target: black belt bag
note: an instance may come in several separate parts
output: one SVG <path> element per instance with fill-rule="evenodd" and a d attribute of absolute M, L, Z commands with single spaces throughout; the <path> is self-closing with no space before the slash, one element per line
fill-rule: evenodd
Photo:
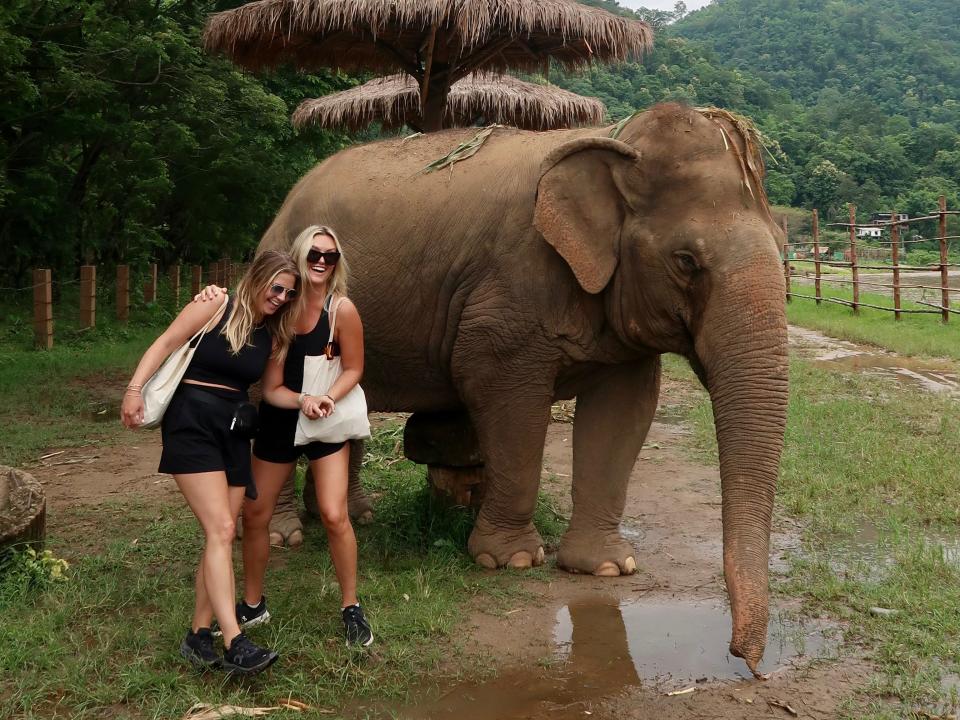
<path fill-rule="evenodd" d="M 252 439 L 257 435 L 260 425 L 258 412 L 256 406 L 248 402 L 238 402 L 234 409 L 229 428 L 231 433 L 235 436 L 246 439 Z"/>

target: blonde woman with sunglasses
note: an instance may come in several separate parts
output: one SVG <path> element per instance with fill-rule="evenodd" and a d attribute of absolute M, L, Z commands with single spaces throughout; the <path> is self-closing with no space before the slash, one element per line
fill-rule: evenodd
<path fill-rule="evenodd" d="M 171 474 L 203 529 L 205 542 L 195 581 L 196 597 L 191 627 L 181 644 L 181 654 L 201 669 L 222 667 L 232 674 L 253 674 L 268 668 L 278 657 L 274 651 L 257 646 L 242 633 L 235 618 L 232 549 L 236 522 L 245 494 L 257 495 L 251 471 L 250 438 L 238 435 L 233 423 L 239 406 L 246 402 L 249 385 L 261 378 L 269 362 L 283 363 L 294 334 L 297 308 L 290 305 L 299 292 L 301 272 L 288 254 L 269 250 L 259 255 L 239 282 L 234 297 L 227 298 L 220 321 L 200 339 L 190 363 L 163 416 L 161 428 L 163 445 L 159 471 Z M 126 390 L 121 408 L 121 420 L 130 429 L 143 423 L 144 406 L 141 390 L 166 357 L 214 319 L 222 303 L 189 304 L 144 354 Z M 224 648 L 223 657 L 215 651 L 211 627 L 214 616 L 222 629 Z"/>

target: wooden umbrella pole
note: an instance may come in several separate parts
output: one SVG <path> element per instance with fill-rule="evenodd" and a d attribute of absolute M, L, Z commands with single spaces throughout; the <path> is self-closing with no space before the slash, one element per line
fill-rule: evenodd
<path fill-rule="evenodd" d="M 421 109 L 426 108 L 433 62 L 433 58 L 438 27 L 437 22 L 431 25 L 429 37 L 427 42 L 426 55 L 422 80 L 421 81 Z"/>

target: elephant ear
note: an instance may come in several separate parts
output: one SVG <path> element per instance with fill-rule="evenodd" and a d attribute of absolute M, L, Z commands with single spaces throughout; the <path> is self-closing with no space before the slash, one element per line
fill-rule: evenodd
<path fill-rule="evenodd" d="M 542 163 L 538 186 L 534 221 L 535 227 L 568 264 L 582 288 L 592 294 L 600 293 L 610 281 L 619 259 L 619 239 L 627 204 L 622 190 L 624 177 L 636 168 L 639 153 L 629 145 L 611 138 L 587 137 L 572 141 L 554 149 Z"/>

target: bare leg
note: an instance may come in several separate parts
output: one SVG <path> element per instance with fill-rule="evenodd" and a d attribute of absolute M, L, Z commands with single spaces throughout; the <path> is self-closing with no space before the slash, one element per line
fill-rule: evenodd
<path fill-rule="evenodd" d="M 270 525 L 278 497 L 281 491 L 295 467 L 295 463 L 276 463 L 268 462 L 254 456 L 252 460 L 252 471 L 256 481 L 258 496 L 256 500 L 247 499 L 244 503 L 242 520 L 243 528 L 244 600 L 248 605 L 255 606 L 259 603 L 263 594 L 265 575 L 269 558 L 271 538 Z"/>
<path fill-rule="evenodd" d="M 357 542 L 347 509 L 348 471 L 349 466 L 350 444 L 333 454 L 313 461 L 310 464 L 315 480 L 317 503 L 321 519 L 327 531 L 330 551 L 342 596 L 342 607 L 357 603 L 356 589 L 357 581 Z"/>
<path fill-rule="evenodd" d="M 245 488 L 228 486 L 223 471 L 214 472 L 173 475 L 177 484 L 202 527 L 205 535 L 205 544 L 201 563 L 203 583 L 197 582 L 198 595 L 193 622 L 193 631 L 209 623 L 207 608 L 211 608 L 222 629 L 225 646 L 229 647 L 233 639 L 240 631 L 236 621 L 232 550 L 237 514 L 243 498 Z"/>

